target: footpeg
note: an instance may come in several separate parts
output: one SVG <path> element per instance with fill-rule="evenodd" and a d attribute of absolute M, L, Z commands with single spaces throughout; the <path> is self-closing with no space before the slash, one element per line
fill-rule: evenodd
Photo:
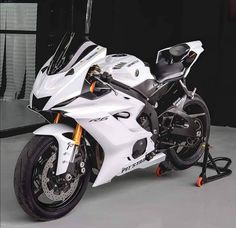
<path fill-rule="evenodd" d="M 146 155 L 145 159 L 148 161 L 150 161 L 158 152 L 159 154 L 158 150 L 155 150 L 151 152 Z"/>

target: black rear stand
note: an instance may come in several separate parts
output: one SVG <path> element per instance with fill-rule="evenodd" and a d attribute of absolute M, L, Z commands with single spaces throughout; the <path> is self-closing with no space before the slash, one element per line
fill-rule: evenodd
<path fill-rule="evenodd" d="M 197 180 L 196 184 L 199 188 L 200 187 L 204 184 L 209 182 L 214 181 L 227 176 L 231 174 L 232 172 L 229 168 L 232 162 L 230 158 L 224 157 L 219 157 L 213 158 L 209 151 L 210 147 L 210 146 L 207 142 L 204 146 L 205 148 L 203 160 L 203 162 L 197 162 L 196 165 L 202 167 L 202 171 L 200 175 Z M 215 175 L 209 176 L 208 177 L 206 173 L 208 168 L 211 169 L 215 170 L 217 174 Z M 220 161 L 224 161 L 227 163 L 223 167 L 216 164 Z"/>

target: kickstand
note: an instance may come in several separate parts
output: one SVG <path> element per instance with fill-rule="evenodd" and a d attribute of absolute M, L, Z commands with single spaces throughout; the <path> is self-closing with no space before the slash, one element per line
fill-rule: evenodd
<path fill-rule="evenodd" d="M 204 184 L 209 182 L 214 181 L 227 176 L 231 174 L 232 172 L 229 168 L 232 162 L 230 158 L 224 157 L 219 157 L 213 158 L 209 151 L 210 147 L 210 146 L 207 142 L 204 146 L 205 149 L 204 154 L 203 160 L 202 162 L 198 162 L 194 165 L 202 167 L 202 171 L 199 177 L 198 178 L 196 185 L 199 187 L 200 187 Z M 215 170 L 217 174 L 216 175 L 208 176 L 206 174 L 207 168 Z M 220 161 L 224 161 L 226 162 L 225 166 L 220 166 L 216 163 Z"/>

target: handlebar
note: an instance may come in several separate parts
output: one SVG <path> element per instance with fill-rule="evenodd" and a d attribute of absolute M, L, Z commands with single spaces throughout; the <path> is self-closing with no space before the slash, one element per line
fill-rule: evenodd
<path fill-rule="evenodd" d="M 118 95 L 117 91 L 114 89 L 112 85 L 110 85 L 110 84 L 112 80 L 112 76 L 106 72 L 103 72 L 105 73 L 99 75 L 93 76 L 93 81 L 95 81 L 99 82 L 103 85 L 107 86 L 108 87 L 114 92 L 116 96 Z"/>
<path fill-rule="evenodd" d="M 122 88 L 129 91 L 130 87 L 118 81 L 113 79 L 112 75 L 107 72 L 103 72 L 102 74 L 98 74 L 90 77 L 90 78 L 92 82 L 95 81 L 99 82 L 104 85 L 108 86 L 116 95 L 118 94 L 116 90 L 114 89 L 112 85 L 114 85 Z"/>

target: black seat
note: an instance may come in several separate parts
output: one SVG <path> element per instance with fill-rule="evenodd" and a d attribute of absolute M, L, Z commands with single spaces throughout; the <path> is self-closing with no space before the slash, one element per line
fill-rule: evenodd
<path fill-rule="evenodd" d="M 148 79 L 146 80 L 140 84 L 132 88 L 142 94 L 147 98 L 149 97 L 155 92 L 158 85 L 157 81 L 154 79 Z"/>
<path fill-rule="evenodd" d="M 183 76 L 184 66 L 182 62 L 175 62 L 170 64 L 163 58 L 157 63 L 156 68 L 157 66 L 156 75 L 155 73 L 158 82 L 161 83 L 163 83 L 169 81 L 173 81 L 181 79 Z"/>

